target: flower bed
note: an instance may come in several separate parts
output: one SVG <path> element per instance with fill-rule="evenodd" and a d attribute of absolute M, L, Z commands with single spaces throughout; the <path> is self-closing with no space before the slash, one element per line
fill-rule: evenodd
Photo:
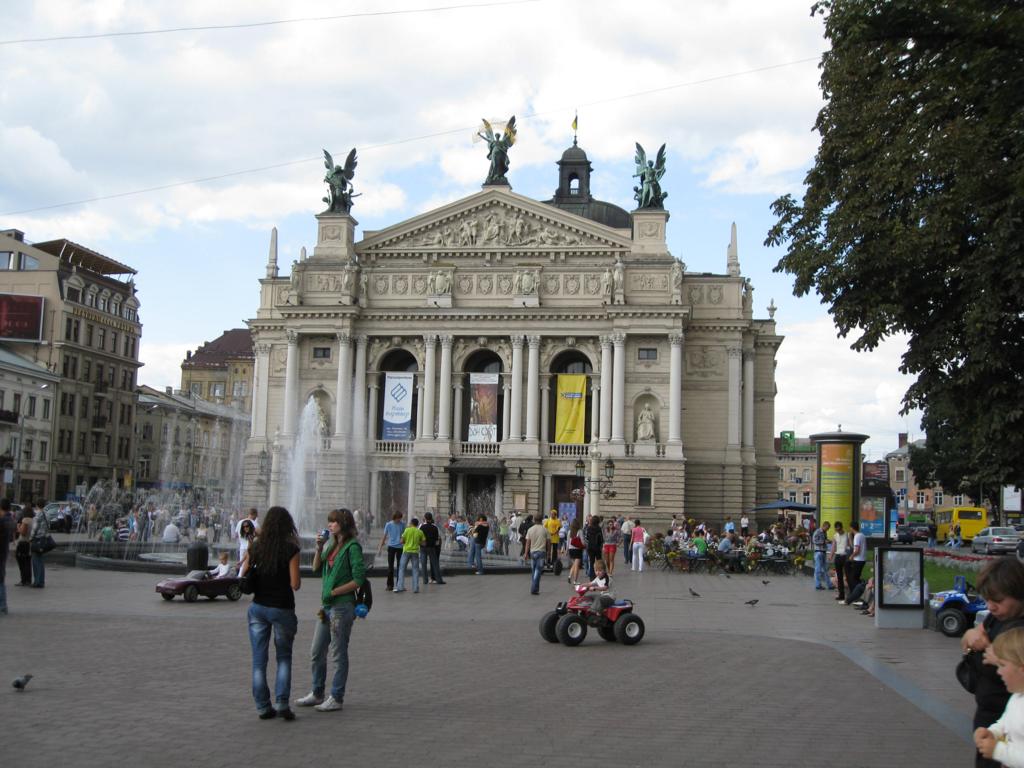
<path fill-rule="evenodd" d="M 925 561 L 941 567 L 953 569 L 960 571 L 979 571 L 993 557 L 982 555 L 977 555 L 958 550 L 933 548 L 925 550 L 924 557 Z"/>

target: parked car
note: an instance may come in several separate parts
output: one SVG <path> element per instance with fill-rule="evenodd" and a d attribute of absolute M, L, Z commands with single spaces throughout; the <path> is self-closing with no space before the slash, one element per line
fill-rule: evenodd
<path fill-rule="evenodd" d="M 910 526 L 904 525 L 899 525 L 895 527 L 894 538 L 897 543 L 908 544 L 912 544 L 915 539 L 913 532 Z"/>
<path fill-rule="evenodd" d="M 1020 535 L 1013 527 L 990 527 L 981 530 L 974 538 L 971 543 L 971 551 L 975 553 L 993 554 L 998 553 L 1006 554 L 1011 553 L 1016 553 L 1017 546 L 1020 541 Z"/>
<path fill-rule="evenodd" d="M 926 523 L 912 523 L 907 526 L 910 528 L 912 535 L 915 540 L 927 541 L 929 537 L 929 525 Z"/>
<path fill-rule="evenodd" d="M 73 502 L 52 502 L 44 507 L 43 511 L 49 524 L 51 532 L 70 533 L 78 528 L 79 523 L 82 519 L 83 509 L 80 504 Z"/>
<path fill-rule="evenodd" d="M 161 580 L 156 586 L 155 591 L 160 594 L 163 599 L 168 601 L 173 600 L 175 595 L 182 595 L 186 602 L 195 602 L 200 595 L 212 600 L 219 596 L 225 596 L 231 601 L 237 601 L 242 595 L 240 584 L 240 579 L 236 576 L 230 576 L 222 578 L 210 578 L 209 571 L 199 570 L 189 571 L 185 578 L 172 578 Z"/>

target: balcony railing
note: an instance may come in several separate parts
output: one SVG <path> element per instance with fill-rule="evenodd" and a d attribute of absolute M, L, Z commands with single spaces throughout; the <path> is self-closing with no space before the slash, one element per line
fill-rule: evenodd
<path fill-rule="evenodd" d="M 18 414 L 16 411 L 8 410 L 0 410 L 0 422 L 6 423 L 17 424 L 18 422 Z"/>
<path fill-rule="evenodd" d="M 548 457 L 563 457 L 572 458 L 585 457 L 589 456 L 590 444 L 563 444 L 547 443 Z"/>
<path fill-rule="evenodd" d="M 374 443 L 374 450 L 379 454 L 407 454 L 413 452 L 414 441 L 394 441 L 376 440 Z"/>
<path fill-rule="evenodd" d="M 493 455 L 495 456 L 500 454 L 500 443 L 464 442 L 460 442 L 460 455 Z"/>

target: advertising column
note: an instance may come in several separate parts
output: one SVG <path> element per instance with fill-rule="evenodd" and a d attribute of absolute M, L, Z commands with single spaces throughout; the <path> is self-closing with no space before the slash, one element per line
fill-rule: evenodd
<path fill-rule="evenodd" d="M 827 521 L 834 527 L 837 522 L 842 522 L 845 528 L 859 517 L 861 446 L 869 436 L 861 434 L 838 432 L 822 433 L 809 436 L 817 449 L 817 465 L 819 496 L 818 525 Z"/>

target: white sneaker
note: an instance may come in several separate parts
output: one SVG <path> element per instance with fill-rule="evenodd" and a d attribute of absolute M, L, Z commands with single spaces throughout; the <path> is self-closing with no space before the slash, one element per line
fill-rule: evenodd
<path fill-rule="evenodd" d="M 343 707 L 342 702 L 335 700 L 333 696 L 329 696 L 322 703 L 316 706 L 316 710 L 321 712 L 340 711 Z"/>
<path fill-rule="evenodd" d="M 296 706 L 309 706 L 320 705 L 324 700 L 322 696 L 317 696 L 314 692 L 310 692 L 305 696 L 295 701 Z"/>

